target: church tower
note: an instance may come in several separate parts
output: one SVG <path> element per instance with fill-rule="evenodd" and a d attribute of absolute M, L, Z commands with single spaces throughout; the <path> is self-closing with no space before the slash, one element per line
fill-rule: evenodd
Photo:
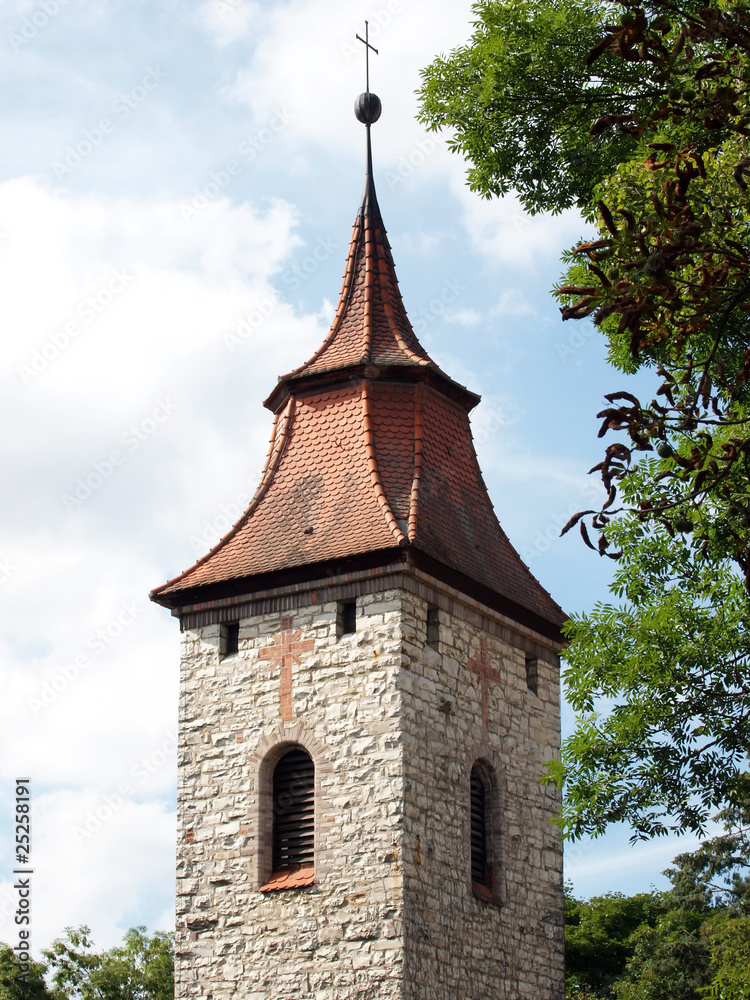
<path fill-rule="evenodd" d="M 563 613 L 519 558 L 498 523 L 477 463 L 468 415 L 480 398 L 442 372 L 417 340 L 403 306 L 373 180 L 369 128 L 380 116 L 380 101 L 368 91 L 356 101 L 357 117 L 367 126 L 367 175 L 348 253 L 341 294 L 329 335 L 311 359 L 280 379 L 265 403 L 275 417 L 265 469 L 251 506 L 227 535 L 190 569 L 153 591 L 151 597 L 179 618 L 182 635 L 178 800 L 177 997 L 181 1000 L 561 1000 L 563 992 L 562 849 L 552 818 L 560 811 L 559 793 L 539 780 L 559 746 L 559 659 Z"/>

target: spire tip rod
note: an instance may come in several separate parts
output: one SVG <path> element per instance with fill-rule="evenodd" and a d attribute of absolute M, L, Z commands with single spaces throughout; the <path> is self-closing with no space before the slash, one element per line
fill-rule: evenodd
<path fill-rule="evenodd" d="M 363 38 L 357 33 L 355 37 L 365 45 L 366 61 L 366 92 L 370 92 L 369 81 L 369 54 L 370 50 L 374 51 L 377 55 L 380 51 L 369 43 L 369 22 L 365 19 L 365 38 Z"/>

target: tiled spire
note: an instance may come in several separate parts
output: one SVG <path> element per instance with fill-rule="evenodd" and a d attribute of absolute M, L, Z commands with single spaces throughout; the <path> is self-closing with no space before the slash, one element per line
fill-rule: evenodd
<path fill-rule="evenodd" d="M 480 398 L 442 373 L 420 344 L 406 315 L 374 186 L 369 128 L 367 120 L 367 176 L 349 248 L 341 295 L 331 328 L 320 349 L 306 363 L 281 378 L 265 404 L 276 413 L 271 443 L 261 483 L 249 509 L 217 546 L 190 569 L 153 592 L 153 600 L 173 608 L 264 589 L 303 577 L 407 560 L 537 630 L 557 637 L 564 614 L 521 561 L 498 523 L 478 466 L 468 415 Z"/>
<path fill-rule="evenodd" d="M 396 276 L 394 264 L 376 194 L 372 171 L 370 135 L 368 130 L 368 168 L 362 199 L 354 225 L 339 302 L 330 332 L 318 351 L 303 365 L 287 377 L 326 371 L 360 363 L 370 365 L 434 365 L 414 333 L 404 307 Z"/>

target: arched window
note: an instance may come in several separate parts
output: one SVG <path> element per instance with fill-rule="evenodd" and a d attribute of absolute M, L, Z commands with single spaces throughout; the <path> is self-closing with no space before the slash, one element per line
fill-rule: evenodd
<path fill-rule="evenodd" d="M 313 760 L 303 748 L 295 746 L 287 750 L 276 763 L 273 773 L 272 786 L 273 817 L 272 822 L 272 875 L 264 888 L 287 888 L 311 884 L 314 878 L 314 800 L 315 770 Z"/>
<path fill-rule="evenodd" d="M 470 778 L 470 861 L 472 886 L 476 895 L 494 900 L 494 886 L 492 856 L 491 802 L 492 798 L 492 787 L 486 769 L 478 761 L 472 768 Z"/>

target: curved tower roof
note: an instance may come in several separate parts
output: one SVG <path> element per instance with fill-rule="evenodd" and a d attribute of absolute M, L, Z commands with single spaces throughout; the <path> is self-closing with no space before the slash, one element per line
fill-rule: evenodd
<path fill-rule="evenodd" d="M 152 592 L 152 600 L 176 609 L 292 582 L 404 560 L 413 564 L 520 622 L 557 640 L 564 614 L 520 559 L 499 524 L 479 469 L 468 414 L 481 398 L 452 380 L 431 360 L 414 333 L 404 307 L 373 181 L 368 123 L 368 165 L 364 191 L 354 224 L 340 297 L 331 329 L 318 351 L 304 364 L 281 378 L 265 403 L 276 415 L 265 469 L 252 504 L 229 533 L 195 565 Z"/>

